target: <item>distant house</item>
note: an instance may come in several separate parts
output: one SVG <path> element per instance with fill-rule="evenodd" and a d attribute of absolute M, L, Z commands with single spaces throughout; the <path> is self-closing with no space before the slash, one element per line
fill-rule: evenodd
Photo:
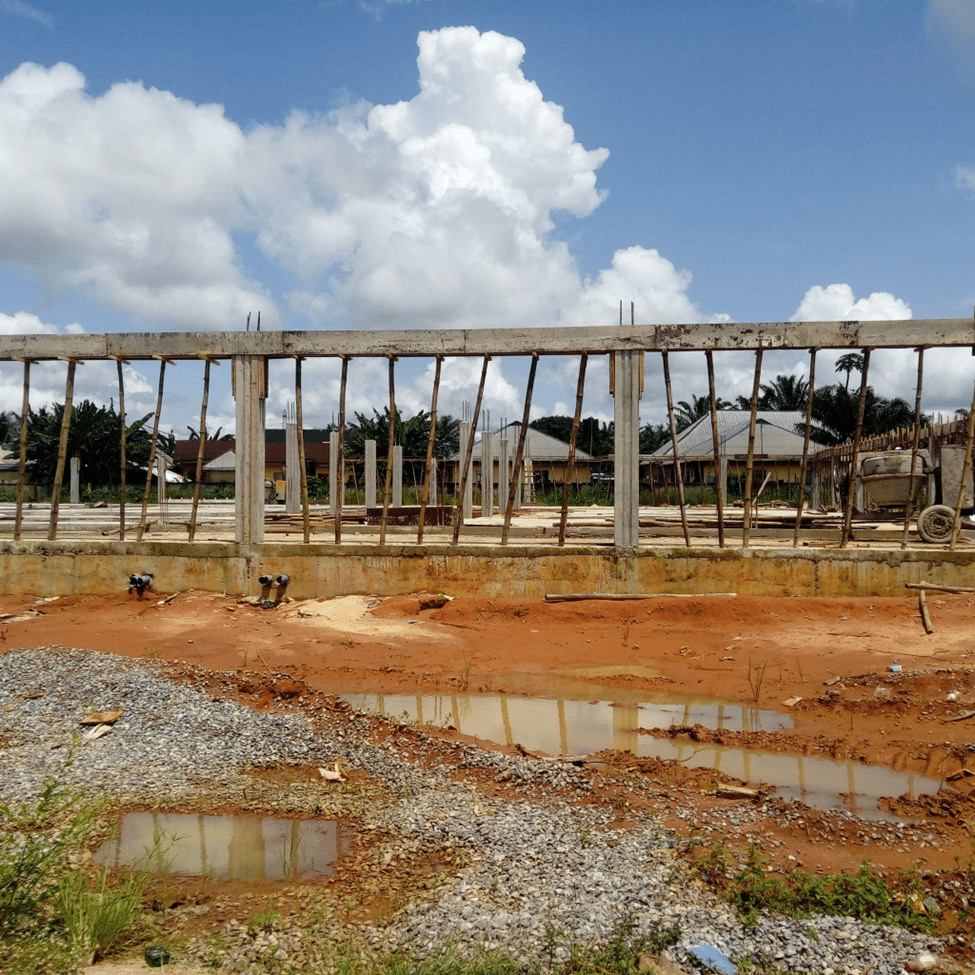
<path fill-rule="evenodd" d="M 536 492 L 546 493 L 553 487 L 564 483 L 568 476 L 569 445 L 562 441 L 529 426 L 526 438 L 525 457 L 530 460 Z M 575 455 L 575 467 L 571 483 L 576 486 L 589 483 L 591 466 L 602 461 L 577 447 Z M 493 433 L 495 437 L 506 436 L 509 442 L 509 459 L 514 462 L 521 431 L 521 423 L 515 422 Z M 461 458 L 458 452 L 445 459 L 447 483 L 450 490 L 459 489 Z M 473 483 L 479 484 L 481 479 L 481 438 L 478 433 L 475 438 L 472 466 Z M 497 482 L 497 449 L 495 449 L 495 471 L 492 481 Z"/>
<path fill-rule="evenodd" d="M 201 483 L 210 484 L 232 484 L 235 480 L 236 459 L 235 454 L 235 442 L 219 440 L 205 442 Z M 270 430 L 265 443 L 265 479 L 270 481 L 285 480 L 286 464 L 286 447 L 283 430 Z M 315 431 L 306 431 L 305 454 L 308 475 L 328 479 L 329 443 L 310 441 L 307 436 Z M 173 465 L 183 476 L 193 479 L 195 476 L 200 440 L 178 440 L 175 447 Z"/>
<path fill-rule="evenodd" d="M 747 463 L 750 420 L 750 410 L 723 410 L 717 412 L 720 472 L 715 472 L 713 435 L 710 414 L 700 418 L 677 436 L 684 484 L 711 486 L 722 482 L 727 488 L 728 476 L 744 477 Z M 797 483 L 800 474 L 804 437 L 795 430 L 806 422 L 803 412 L 761 411 L 757 412 L 753 462 L 753 483 L 756 489 L 767 479 L 769 483 L 778 485 Z M 672 443 L 668 442 L 649 455 L 642 456 L 644 479 L 667 486 L 675 483 Z M 819 447 L 811 443 L 810 456 Z"/>

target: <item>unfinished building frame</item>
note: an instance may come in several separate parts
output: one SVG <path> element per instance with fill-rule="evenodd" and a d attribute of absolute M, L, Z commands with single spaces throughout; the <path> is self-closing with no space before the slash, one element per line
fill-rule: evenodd
<path fill-rule="evenodd" d="M 727 527 L 740 528 L 740 546 L 748 550 L 756 517 L 753 502 L 755 430 L 764 354 L 773 350 L 809 350 L 809 382 L 800 484 L 813 464 L 809 442 L 817 353 L 824 349 L 863 350 L 856 437 L 844 450 L 829 454 L 831 476 L 853 478 L 861 448 L 871 355 L 876 349 L 917 349 L 915 425 L 899 446 L 912 448 L 912 471 L 920 448 L 921 403 L 925 349 L 958 347 L 975 349 L 975 319 L 418 331 L 357 331 L 357 332 L 118 333 L 101 335 L 9 335 L 0 337 L 0 362 L 19 362 L 23 366 L 23 405 L 13 539 L 21 539 L 31 364 L 59 359 L 67 362 L 65 405 L 47 539 L 54 540 L 58 531 L 58 501 L 68 459 L 65 457 L 77 365 L 91 360 L 114 360 L 119 367 L 119 406 L 122 413 L 122 482 L 125 474 L 123 363 L 140 360 L 160 361 L 158 399 L 140 521 L 127 527 L 124 500 L 120 506 L 119 542 L 133 526 L 140 542 L 145 529 L 167 365 L 187 360 L 204 362 L 200 427 L 205 427 L 211 363 L 231 361 L 238 430 L 235 444 L 235 539 L 239 546 L 259 545 L 265 540 L 264 425 L 270 360 L 290 359 L 295 363 L 293 423 L 302 430 L 302 360 L 321 357 L 341 360 L 337 431 L 331 436 L 330 511 L 334 515 L 334 543 L 342 543 L 342 491 L 333 458 L 342 457 L 349 361 L 360 358 L 386 358 L 389 372 L 389 417 L 396 418 L 394 365 L 399 357 L 426 358 L 435 361 L 430 430 L 416 542 L 423 544 L 427 510 L 434 501 L 432 457 L 442 363 L 450 357 L 477 357 L 483 362 L 473 420 L 461 444 L 460 492 L 449 543 L 456 548 L 465 517 L 474 445 L 488 365 L 493 356 L 530 358 L 530 372 L 524 399 L 524 417 L 509 476 L 505 463 L 506 497 L 498 497 L 505 516 L 501 544 L 506 545 L 525 460 L 525 441 L 533 387 L 540 360 L 550 356 L 578 356 L 580 368 L 568 463 L 574 465 L 588 362 L 593 356 L 609 356 L 611 365 L 611 392 L 614 400 L 615 462 L 613 545 L 619 555 L 632 554 L 640 545 L 640 403 L 647 355 L 661 355 L 684 543 L 691 546 L 668 357 L 672 352 L 703 352 L 708 374 L 715 468 L 719 468 L 713 353 L 753 351 L 755 359 L 743 509 L 731 519 L 717 491 L 718 547 L 728 545 Z M 393 498 L 392 473 L 397 466 L 393 422 L 390 423 L 379 545 L 386 545 L 387 514 Z M 963 479 L 971 477 L 975 400 L 960 439 L 965 443 Z M 310 541 L 308 486 L 302 457 L 299 468 L 305 543 Z M 194 540 L 205 429 L 202 433 L 188 541 Z M 841 544 L 851 537 L 854 491 L 845 491 Z M 800 490 L 792 545 L 799 544 L 805 492 Z M 563 492 L 558 545 L 565 545 L 568 489 Z M 949 547 L 954 547 L 959 527 L 957 510 Z M 906 510 L 902 546 L 906 545 L 910 510 Z"/>

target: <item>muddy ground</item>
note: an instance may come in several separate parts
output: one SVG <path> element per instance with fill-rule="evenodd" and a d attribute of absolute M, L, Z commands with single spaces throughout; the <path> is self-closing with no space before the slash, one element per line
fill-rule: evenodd
<path fill-rule="evenodd" d="M 892 796 L 881 804 L 891 812 L 926 827 L 904 842 L 885 830 L 855 829 L 824 812 L 772 819 L 762 825 L 763 848 L 774 860 L 815 872 L 856 868 L 864 859 L 890 870 L 950 871 L 969 863 L 975 839 L 975 773 L 975 706 L 975 595 L 927 592 L 933 634 L 924 631 L 917 598 L 821 599 L 712 596 L 553 603 L 527 599 L 440 599 L 430 594 L 290 602 L 266 610 L 246 599 L 198 592 L 82 597 L 39 601 L 24 597 L 0 597 L 0 648 L 60 645 L 170 661 L 178 678 L 207 683 L 197 667 L 232 675 L 232 681 L 211 681 L 255 707 L 292 710 L 311 690 L 329 694 L 491 691 L 520 694 L 530 685 L 543 695 L 546 681 L 582 675 L 610 701 L 620 690 L 702 697 L 787 713 L 795 727 L 772 733 L 678 728 L 660 734 L 780 752 L 848 758 L 946 780 L 939 794 L 915 800 Z M 717 798 L 713 787 L 723 776 L 665 761 L 616 754 L 602 756 L 615 772 L 646 776 L 673 793 L 675 810 L 693 802 L 699 815 L 669 821 L 684 836 L 700 831 L 719 809 L 744 801 Z M 748 841 L 730 822 L 705 834 L 741 849 Z M 484 781 L 484 791 L 504 795 L 504 783 Z M 605 781 L 596 794 L 612 801 L 613 784 Z M 443 727 L 428 730 L 448 738 L 461 736 Z"/>

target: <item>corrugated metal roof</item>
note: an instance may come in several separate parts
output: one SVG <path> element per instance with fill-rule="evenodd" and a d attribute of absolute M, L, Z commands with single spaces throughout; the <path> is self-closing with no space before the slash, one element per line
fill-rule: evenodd
<path fill-rule="evenodd" d="M 569 448 L 568 444 L 529 426 L 527 437 L 527 453 L 533 461 L 554 462 L 568 462 Z M 521 430 L 521 424 L 517 422 L 507 425 L 506 432 L 512 454 L 516 448 Z M 587 463 L 598 460 L 594 456 L 582 450 L 577 446 L 575 458 L 577 463 Z M 475 436 L 475 461 L 480 459 L 480 433 Z M 450 456 L 447 460 L 456 462 L 460 460 L 459 451 Z M 503 432 L 499 430 L 494 432 L 496 436 Z"/>
<path fill-rule="evenodd" d="M 804 436 L 795 432 L 797 425 L 805 424 L 805 415 L 798 411 L 757 411 L 755 453 L 772 458 L 801 458 Z M 750 419 L 750 410 L 724 410 L 717 412 L 717 416 L 721 453 L 727 456 L 747 456 Z M 703 460 L 713 458 L 713 439 L 710 414 L 696 421 L 678 436 L 681 460 Z M 664 460 L 671 459 L 673 446 L 669 441 L 650 456 Z M 818 448 L 811 443 L 811 452 Z"/>

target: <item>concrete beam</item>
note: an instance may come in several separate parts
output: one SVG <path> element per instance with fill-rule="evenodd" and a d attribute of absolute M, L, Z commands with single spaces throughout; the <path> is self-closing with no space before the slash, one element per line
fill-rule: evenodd
<path fill-rule="evenodd" d="M 17 359 L 50 360 L 61 358 L 145 360 L 157 355 L 172 359 L 228 358 L 239 355 L 280 357 L 381 356 L 459 356 L 602 353 L 627 350 L 663 351 L 763 349 L 781 349 L 946 346 L 975 346 L 975 318 L 952 319 L 857 321 L 601 326 L 466 330 L 225 332 L 119 333 L 83 335 L 0 335 L 0 361 Z"/>

